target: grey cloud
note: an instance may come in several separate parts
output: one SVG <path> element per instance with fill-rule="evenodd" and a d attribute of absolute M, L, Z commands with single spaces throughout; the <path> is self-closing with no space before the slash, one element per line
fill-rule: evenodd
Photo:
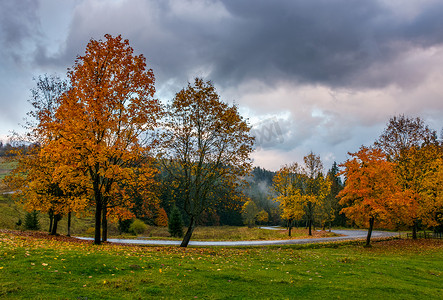
<path fill-rule="evenodd" d="M 367 68 L 376 63 L 385 64 L 394 59 L 400 53 L 408 49 L 408 44 L 427 46 L 443 42 L 441 27 L 443 9 L 442 5 L 436 4 L 425 9 L 412 20 L 403 20 L 376 1 L 346 1 L 342 0 L 326 1 L 291 1 L 226 1 L 228 10 L 250 26 L 244 25 L 232 32 L 249 31 L 242 40 L 242 44 L 234 44 L 233 49 L 237 59 L 233 64 L 221 64 L 216 74 L 221 77 L 230 77 L 237 72 L 238 80 L 242 77 L 258 76 L 270 80 L 273 76 L 288 77 L 304 82 L 319 83 L 334 86 L 360 85 L 365 86 L 382 86 L 391 82 L 359 80 Z M 395 81 L 396 77 L 389 80 Z"/>
<path fill-rule="evenodd" d="M 31 37 L 36 34 L 36 23 L 38 23 L 38 18 L 36 12 L 38 5 L 38 1 L 26 0 L 21 1 L 9 0 L 3 0 L 0 4 L 0 39 L 2 43 L 2 49 L 22 46 L 24 40 Z"/>
<path fill-rule="evenodd" d="M 377 1 L 357 1 L 335 0 L 311 1 L 278 0 L 274 1 L 257 0 L 243 1 L 230 0 L 222 1 L 145 1 L 137 0 L 116 3 L 85 1 L 75 9 L 64 51 L 58 59 L 71 66 L 76 55 L 83 53 L 83 49 L 90 38 L 102 38 L 105 33 L 123 34 L 139 52 L 144 54 L 152 65 L 160 83 L 176 78 L 181 84 L 194 76 L 206 76 L 223 87 L 235 86 L 246 79 L 256 78 L 272 84 L 282 79 L 336 86 L 380 87 L 392 83 L 401 83 L 401 75 L 387 73 L 383 79 L 365 76 L 366 71 L 378 65 L 386 65 L 412 47 L 428 47 L 443 42 L 442 21 L 443 5 L 436 3 L 423 7 L 414 18 L 404 19 L 390 8 Z M 52 61 L 40 55 L 38 61 L 45 63 Z"/>

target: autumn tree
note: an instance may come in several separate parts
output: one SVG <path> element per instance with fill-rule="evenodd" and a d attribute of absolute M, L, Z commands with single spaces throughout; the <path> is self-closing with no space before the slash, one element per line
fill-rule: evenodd
<path fill-rule="evenodd" d="M 344 188 L 338 195 L 341 204 L 346 207 L 341 210 L 350 219 L 356 222 L 357 225 L 369 227 L 365 246 L 369 246 L 373 228 L 376 221 L 382 226 L 388 227 L 392 227 L 400 220 L 407 216 L 410 208 L 410 204 L 407 197 L 402 194 L 395 171 L 395 164 L 387 159 L 385 154 L 380 149 L 361 147 L 359 151 L 355 153 L 349 153 L 350 157 L 345 163 L 341 165 L 344 169 L 340 174 L 345 176 L 346 183 Z"/>
<path fill-rule="evenodd" d="M 241 212 L 244 224 L 251 228 L 255 225 L 259 211 L 257 206 L 252 200 L 248 200 L 243 204 Z"/>
<path fill-rule="evenodd" d="M 250 127 L 240 115 L 235 105 L 230 106 L 221 101 L 211 82 L 204 82 L 201 78 L 196 78 L 193 85 L 189 84 L 177 94 L 168 107 L 168 115 L 165 122 L 163 138 L 165 149 L 162 160 L 164 169 L 168 171 L 179 188 L 180 196 L 183 200 L 183 208 L 189 219 L 188 229 L 181 244 L 182 248 L 187 246 L 200 216 L 207 208 L 215 205 L 221 198 L 217 196 L 219 190 L 223 190 L 226 195 L 233 194 L 222 198 L 232 201 L 232 205 L 239 206 L 238 188 L 241 183 L 241 177 L 247 174 L 251 165 L 249 155 L 252 151 L 253 139 L 249 133 Z"/>
<path fill-rule="evenodd" d="M 165 208 L 161 208 L 157 211 L 157 215 L 155 219 L 155 225 L 164 227 L 168 226 L 168 217 L 166 211 L 163 209 Z"/>
<path fill-rule="evenodd" d="M 307 219 L 308 234 L 312 236 L 312 227 L 315 215 L 323 203 L 325 198 L 329 192 L 330 186 L 330 181 L 323 176 L 323 166 L 320 157 L 311 152 L 304 157 L 304 163 L 301 167 L 296 163 L 281 168 L 274 177 L 273 183 L 273 187 L 278 196 L 274 199 L 281 204 L 280 205 L 282 212 L 282 218 L 288 220 L 289 225 L 289 236 L 290 234 L 291 224 L 293 220 L 299 219 L 303 216 Z"/>
<path fill-rule="evenodd" d="M 282 218 L 287 220 L 288 234 L 290 237 L 294 220 L 300 219 L 304 214 L 304 204 L 302 196 L 298 188 L 301 182 L 300 166 L 296 163 L 291 163 L 293 164 L 282 166 L 273 179 L 273 190 L 276 195 L 274 200 L 279 203 Z"/>
<path fill-rule="evenodd" d="M 151 69 L 146 69 L 146 59 L 141 55 L 135 56 L 129 42 L 120 36 L 105 35 L 105 40 L 91 40 L 87 45 L 85 55 L 77 57 L 74 66 L 68 72 L 71 88 L 60 99 L 54 120 L 47 120 L 42 123 L 42 129 L 49 134 L 59 136 L 57 140 L 45 140 L 42 144 L 47 157 L 51 157 L 57 161 L 55 172 L 65 179 L 62 183 L 62 188 L 69 189 L 67 183 L 80 183 L 88 189 L 86 198 L 95 209 L 95 244 L 101 244 L 102 219 L 104 226 L 103 237 L 106 241 L 106 222 L 108 215 L 122 215 L 126 218 L 130 216 L 131 198 L 125 187 L 134 186 L 134 180 L 141 178 L 145 181 L 142 185 L 145 191 L 154 184 L 154 173 L 149 156 L 149 151 L 154 141 L 146 141 L 147 131 L 154 129 L 161 114 L 161 106 L 153 97 L 155 91 L 154 84 L 154 75 Z M 153 200 L 148 194 L 146 200 Z"/>
<path fill-rule="evenodd" d="M 413 219 L 413 237 L 415 237 L 419 222 L 422 226 L 429 227 L 434 227 L 441 223 L 441 219 L 437 216 L 442 213 L 441 190 L 441 164 L 443 155 L 441 147 L 435 144 L 427 144 L 420 147 L 413 146 L 406 151 L 403 151 L 401 156 L 396 163 L 396 170 L 403 190 L 411 199 L 414 205 L 410 215 Z"/>
<path fill-rule="evenodd" d="M 256 219 L 260 224 L 267 223 L 269 220 L 269 216 L 268 212 L 264 211 L 266 210 L 261 210 L 257 215 Z"/>
<path fill-rule="evenodd" d="M 37 210 L 52 215 L 49 232 L 53 235 L 57 234 L 57 226 L 62 216 L 75 212 L 83 211 L 87 205 L 78 197 L 84 194 L 81 185 L 71 185 L 69 191 L 63 189 L 59 183 L 60 177 L 54 171 L 57 166 L 55 161 L 43 155 L 41 147 L 35 145 L 30 149 L 26 155 L 19 155 L 16 159 L 16 167 L 5 179 L 5 183 L 10 189 L 15 191 L 12 196 L 16 198 L 17 201 L 21 202 L 26 210 L 31 211 Z M 70 227 L 68 223 L 68 236 Z"/>
<path fill-rule="evenodd" d="M 300 192 L 303 196 L 305 204 L 305 208 L 308 225 L 308 234 L 312 236 L 312 227 L 316 210 L 317 209 L 321 208 L 322 205 L 325 205 L 325 199 L 329 193 L 331 184 L 329 180 L 323 176 L 323 165 L 319 156 L 312 152 L 304 157 L 304 166 L 303 170 L 304 174 L 304 178 L 299 189 Z"/>
<path fill-rule="evenodd" d="M 412 147 L 419 148 L 423 145 L 428 144 L 435 144 L 437 137 L 436 131 L 429 128 L 420 117 L 413 118 L 402 115 L 391 117 L 384 131 L 374 145 L 382 150 L 387 155 L 389 159 L 395 161 L 401 157 L 403 151 L 406 151 Z"/>
<path fill-rule="evenodd" d="M 432 161 L 428 169 L 427 177 L 423 181 L 423 190 L 421 195 L 427 205 L 422 207 L 425 213 L 421 212 L 419 213 L 427 217 L 424 220 L 427 225 L 437 228 L 443 229 L 443 149 L 440 147 L 438 158 Z"/>
<path fill-rule="evenodd" d="M 82 190 L 79 186 L 71 186 L 69 191 L 64 191 L 58 181 L 59 176 L 53 172 L 58 162 L 51 157 L 44 154 L 44 150 L 41 145 L 48 141 L 53 141 L 59 138 L 58 135 L 44 130 L 42 123 L 54 121 L 61 96 L 69 90 L 69 84 L 55 75 L 43 75 L 35 79 L 36 87 L 31 90 L 31 98 L 29 102 L 32 108 L 27 117 L 24 126 L 26 132 L 23 136 L 15 133 L 14 137 L 18 142 L 31 144 L 25 150 L 18 151 L 13 159 L 16 167 L 5 179 L 7 186 L 16 192 L 12 195 L 24 204 L 25 208 L 29 210 L 38 210 L 49 214 L 50 218 L 49 233 L 57 234 L 57 225 L 63 215 L 68 215 L 68 235 L 70 234 L 71 212 L 82 211 L 86 205 L 77 199 Z"/>
<path fill-rule="evenodd" d="M 381 149 L 387 155 L 389 160 L 395 162 L 395 168 L 403 191 L 409 194 L 414 204 L 414 208 L 411 212 L 413 219 L 412 227 L 413 233 L 413 238 L 416 238 L 416 233 L 420 222 L 429 225 L 426 221 L 433 212 L 428 209 L 433 206 L 426 203 L 430 198 L 421 196 L 425 193 L 424 184 L 431 163 L 436 157 L 438 145 L 436 132 L 428 127 L 420 117 L 413 118 L 402 115 L 390 119 L 385 130 L 375 143 L 375 146 Z"/>

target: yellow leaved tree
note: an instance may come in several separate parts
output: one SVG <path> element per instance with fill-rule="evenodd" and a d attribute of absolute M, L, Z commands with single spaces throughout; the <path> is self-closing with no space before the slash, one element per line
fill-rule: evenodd
<path fill-rule="evenodd" d="M 412 228 L 413 238 L 417 238 L 416 234 L 420 224 L 427 227 L 434 226 L 433 216 L 436 212 L 433 204 L 434 200 L 430 196 L 425 183 L 432 172 L 432 164 L 441 154 L 441 147 L 437 140 L 436 131 L 429 128 L 420 117 L 413 118 L 401 115 L 392 117 L 389 121 L 383 133 L 375 143 L 375 146 L 383 151 L 387 156 L 389 161 L 395 162 L 395 170 L 402 190 L 412 202 L 410 209 L 409 215 L 412 219 Z M 428 197 L 424 197 L 427 193 Z"/>
<path fill-rule="evenodd" d="M 282 166 L 273 179 L 273 189 L 277 196 L 273 200 L 278 202 L 280 207 L 282 220 L 283 219 L 287 220 L 288 233 L 290 237 L 294 221 L 300 219 L 304 214 L 304 205 L 302 196 L 300 192 L 296 187 L 297 184 L 300 180 L 300 169 L 297 163 Z"/>
<path fill-rule="evenodd" d="M 323 175 L 323 166 L 320 157 L 312 152 L 304 157 L 304 165 L 300 167 L 297 163 L 285 166 L 280 169 L 275 176 L 273 182 L 273 188 L 277 195 L 275 201 L 280 203 L 282 214 L 282 218 L 288 220 L 289 235 L 291 235 L 291 229 L 293 221 L 305 217 L 308 225 L 308 234 L 312 236 L 312 229 L 315 213 L 319 211 L 325 200 L 330 190 L 331 184 L 330 180 Z"/>

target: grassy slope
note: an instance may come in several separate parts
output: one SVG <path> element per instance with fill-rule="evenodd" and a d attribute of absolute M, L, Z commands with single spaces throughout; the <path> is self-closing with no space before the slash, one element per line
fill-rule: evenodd
<path fill-rule="evenodd" d="M 18 236 L 0 232 L 0 298 L 30 298 L 125 299 L 166 297 L 171 298 L 206 298 L 211 299 L 234 298 L 294 298 L 329 299 L 339 298 L 396 299 L 442 299 L 443 253 L 443 240 L 398 240 L 375 243 L 373 248 L 367 249 L 355 244 L 341 245 L 240 248 L 192 248 L 184 249 L 177 247 L 141 247 L 110 245 L 94 246 L 89 243 L 75 243 L 64 238 L 50 239 Z"/>

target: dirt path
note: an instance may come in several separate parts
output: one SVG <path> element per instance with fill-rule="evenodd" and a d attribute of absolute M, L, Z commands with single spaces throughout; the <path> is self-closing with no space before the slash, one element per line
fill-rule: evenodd
<path fill-rule="evenodd" d="M 294 239 L 286 240 L 275 240 L 253 241 L 190 241 L 189 245 L 194 246 L 252 246 L 275 245 L 300 244 L 317 243 L 322 243 L 334 241 L 365 239 L 367 234 L 367 230 L 332 230 L 332 232 L 343 235 L 345 236 L 322 238 Z M 128 244 L 151 245 L 180 245 L 181 241 L 158 240 L 142 239 L 108 239 L 109 242 L 116 243 Z M 372 238 L 389 237 L 397 235 L 395 232 L 373 231 Z M 92 238 L 87 238 L 79 237 L 79 239 L 86 240 L 92 240 Z"/>

